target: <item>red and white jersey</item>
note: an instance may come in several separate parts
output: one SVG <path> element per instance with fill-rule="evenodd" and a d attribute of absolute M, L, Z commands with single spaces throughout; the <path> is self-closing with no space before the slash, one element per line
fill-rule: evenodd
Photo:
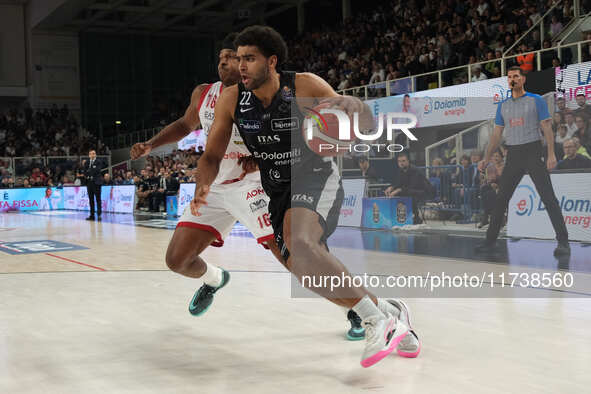
<path fill-rule="evenodd" d="M 213 184 L 226 184 L 236 182 L 239 178 L 243 171 L 241 165 L 238 165 L 238 158 L 244 156 L 250 155 L 239 133 L 237 126 L 234 123 L 232 131 L 232 136 L 227 148 L 224 158 L 220 164 L 219 172 L 217 177 Z M 214 120 L 214 110 L 217 100 L 223 89 L 223 85 L 221 81 L 208 85 L 202 93 L 198 107 L 198 110 L 201 126 L 207 137 Z M 260 182 L 260 175 L 258 171 L 249 174 L 243 179 L 251 181 Z"/>

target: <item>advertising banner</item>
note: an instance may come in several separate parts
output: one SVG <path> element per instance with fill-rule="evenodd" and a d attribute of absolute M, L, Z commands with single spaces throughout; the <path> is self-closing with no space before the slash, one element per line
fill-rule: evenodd
<path fill-rule="evenodd" d="M 578 174 L 551 174 L 551 179 L 569 234 L 569 240 L 586 241 L 591 241 L 591 173 L 582 173 Z M 507 234 L 513 237 L 527 237 L 547 239 L 555 239 L 555 233 L 543 203 L 529 175 L 522 178 L 509 204 Z"/>
<path fill-rule="evenodd" d="M 166 211 L 168 215 L 173 216 L 177 216 L 178 214 L 178 200 L 177 196 L 167 196 L 166 199 Z"/>
<path fill-rule="evenodd" d="M 399 197 L 391 198 L 384 197 L 380 198 L 363 198 L 363 216 L 362 227 L 366 228 L 381 229 L 390 229 L 395 226 L 401 226 L 413 224 L 412 209 L 412 199 L 408 197 Z"/>
<path fill-rule="evenodd" d="M 0 212 L 13 211 L 17 210 L 20 211 L 46 211 L 51 210 L 64 209 L 64 203 L 63 190 L 53 187 L 43 187 L 39 188 L 28 188 L 6 189 L 0 189 Z"/>
<path fill-rule="evenodd" d="M 338 224 L 340 226 L 349 226 L 358 227 L 361 225 L 361 221 L 363 208 L 363 199 L 365 191 L 366 179 L 343 179 L 342 182 L 344 190 L 344 198 L 340 213 Z"/>
<path fill-rule="evenodd" d="M 511 92 L 508 86 L 506 77 L 500 77 L 481 81 L 411 93 L 408 98 L 403 95 L 393 96 L 366 101 L 376 117 L 381 113 L 396 112 L 408 112 L 414 114 L 418 120 L 416 128 L 486 120 L 494 118 L 496 112 L 497 104 L 510 96 Z"/>
<path fill-rule="evenodd" d="M 135 190 L 135 185 L 121 185 L 117 186 L 102 186 L 101 194 L 102 208 L 102 212 L 123 213 L 133 213 L 134 208 Z M 87 190 L 84 185 L 79 187 L 64 187 L 64 196 L 65 200 L 64 205 L 64 209 L 90 211 Z"/>
<path fill-rule="evenodd" d="M 567 108 L 576 109 L 579 107 L 576 102 L 576 96 L 583 93 L 588 101 L 591 97 L 591 62 L 582 63 L 569 65 L 565 68 L 556 67 L 555 70 L 556 92 L 558 97 L 564 97 Z"/>
<path fill-rule="evenodd" d="M 195 183 L 181 183 L 180 186 L 179 191 L 177 208 L 178 216 L 182 215 L 186 207 L 188 207 L 190 203 L 193 198 L 195 190 Z"/>
<path fill-rule="evenodd" d="M 178 142 L 178 149 L 183 150 L 187 150 L 194 147 L 196 151 L 199 145 L 205 148 L 206 144 L 206 140 L 207 138 L 202 129 L 193 131 Z"/>
<path fill-rule="evenodd" d="M 361 219 L 363 208 L 362 202 L 365 190 L 366 179 L 344 179 L 342 182 L 344 190 L 344 199 L 339 218 L 338 226 L 350 226 L 359 227 L 361 224 Z M 195 189 L 195 183 L 181 183 L 178 198 L 178 216 L 181 216 L 185 209 L 190 203 L 193 198 Z"/>

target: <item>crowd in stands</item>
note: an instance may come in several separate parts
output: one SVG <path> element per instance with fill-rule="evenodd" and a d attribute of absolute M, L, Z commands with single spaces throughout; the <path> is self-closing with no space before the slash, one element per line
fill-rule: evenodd
<path fill-rule="evenodd" d="M 194 182 L 193 170 L 197 167 L 197 163 L 204 151 L 200 145 L 197 150 L 193 148 L 186 150 L 175 150 L 169 155 L 163 157 L 147 156 L 145 167 L 138 171 L 127 168 L 112 169 L 112 174 L 104 173 L 103 185 L 135 185 L 137 189 L 138 203 L 136 208 L 157 212 L 165 201 L 167 195 L 174 195 L 178 192 L 180 183 Z M 84 186 L 86 181 L 82 162 L 74 171 L 60 172 L 56 174 L 50 167 L 34 167 L 29 176 L 15 177 L 6 170 L 0 171 L 0 188 L 25 188 L 47 186 L 54 187 L 71 186 Z"/>
<path fill-rule="evenodd" d="M 14 108 L 0 112 L 0 157 L 47 156 L 74 156 L 85 155 L 91 147 L 100 147 L 97 151 L 98 155 L 109 153 L 109 149 L 87 131 L 80 127 L 77 120 L 65 105 L 61 108 L 54 104 L 50 109 L 34 110 L 28 104 L 21 110 Z"/>
<path fill-rule="evenodd" d="M 553 130 L 555 134 L 555 141 L 557 157 L 563 159 L 558 166 L 559 169 L 591 168 L 591 129 L 590 125 L 591 117 L 591 105 L 587 104 L 585 94 L 580 94 L 576 96 L 576 100 L 578 107 L 574 110 L 567 107 L 564 98 L 560 97 L 556 100 L 557 105 L 557 109 L 553 116 Z"/>
<path fill-rule="evenodd" d="M 503 145 L 493 154 L 492 159 L 484 174 L 477 173 L 477 165 L 482 157 L 482 153 L 474 150 L 470 156 L 463 154 L 460 160 L 460 167 L 448 167 L 456 164 L 455 140 L 451 140 L 441 151 L 443 157 L 438 157 L 432 160 L 431 166 L 436 167 L 431 172 L 431 182 L 439 185 L 440 189 L 438 194 L 440 201 L 446 203 L 457 204 L 463 201 L 469 203 L 474 210 L 480 210 L 482 214 L 479 225 L 481 227 L 488 224 L 499 188 L 498 183 L 504 167 L 507 148 Z M 581 94 L 576 97 L 578 107 L 574 109 L 567 108 L 564 98 L 558 98 L 556 102 L 557 108 L 552 119 L 556 155 L 558 162 L 556 170 L 572 170 L 591 169 L 591 129 L 589 125 L 591 118 L 591 105 L 587 104 L 585 96 Z"/>
<path fill-rule="evenodd" d="M 288 42 L 291 60 L 288 68 L 313 72 L 323 77 L 336 89 L 345 89 L 453 67 L 466 64 L 498 59 L 554 4 L 554 0 L 541 1 L 525 0 L 514 2 L 503 0 L 450 0 L 439 2 L 432 2 L 424 0 L 394 0 L 385 2 L 369 12 L 356 15 L 335 28 L 307 32 Z M 566 0 L 555 9 L 542 46 L 551 48 L 551 40 L 558 35 L 574 15 L 572 0 Z M 539 29 L 535 29 L 509 54 L 517 54 L 540 49 L 541 41 Z M 499 61 L 474 67 L 472 81 L 501 76 Z M 557 54 L 550 50 L 542 59 L 544 68 L 552 66 Z M 518 61 L 526 72 L 533 64 L 528 54 Z M 582 0 L 582 10 L 591 10 L 591 0 Z M 466 73 L 457 76 L 455 83 L 468 82 Z M 571 59 L 565 58 L 562 63 L 568 64 Z M 450 74 L 446 79 L 456 78 Z M 427 86 L 419 86 L 420 91 Z M 591 58 L 591 46 L 588 51 Z"/>
<path fill-rule="evenodd" d="M 488 225 L 499 189 L 499 181 L 504 169 L 507 148 L 504 144 L 492 155 L 492 159 L 483 174 L 476 169 L 483 156 L 482 152 L 475 150 L 468 154 L 461 152 L 459 163 L 457 163 L 456 143 L 453 138 L 438 151 L 441 156 L 433 159 L 429 171 L 419 170 L 409 164 L 407 155 L 398 155 L 398 169 L 401 175 L 382 191 L 384 196 L 409 196 L 421 204 L 429 200 L 440 203 L 443 208 L 457 209 L 463 205 L 469 205 L 472 212 L 481 212 L 479 227 Z M 591 169 L 591 105 L 587 104 L 585 96 L 581 93 L 576 99 L 579 108 L 571 109 L 566 107 L 564 99 L 557 99 L 557 109 L 552 118 L 555 141 L 555 148 L 558 164 L 555 170 L 572 170 Z M 372 162 L 364 157 L 357 159 L 360 175 L 372 183 L 380 183 L 389 177 L 372 167 Z M 420 174 L 426 174 L 431 185 L 437 189 L 433 198 L 424 198 L 430 194 L 428 188 L 421 180 Z M 420 223 L 421 219 L 415 211 L 415 223 Z M 463 216 L 459 213 L 452 218 L 459 219 Z M 410 178 L 407 174 L 413 174 Z"/>
<path fill-rule="evenodd" d="M 132 176 L 133 182 L 136 186 L 138 199 L 136 209 L 148 210 L 152 212 L 158 212 L 166 201 L 166 196 L 177 194 L 181 183 L 188 183 L 195 182 L 193 170 L 197 168 L 197 163 L 203 152 L 203 147 L 199 146 L 197 150 L 193 148 L 186 150 L 175 150 L 169 155 L 162 157 L 148 156 L 144 167 L 137 173 L 128 170 L 125 176 L 122 172 L 113 174 L 119 181 L 128 179 Z"/>
<path fill-rule="evenodd" d="M 62 184 L 79 182 L 81 165 L 78 159 L 58 159 L 55 157 L 74 156 L 85 156 L 91 147 L 95 149 L 99 155 L 109 154 L 109 148 L 79 125 L 78 121 L 65 104 L 60 108 L 55 104 L 50 108 L 35 110 L 28 103 L 21 109 L 11 108 L 5 111 L 0 111 L 0 181 L 3 185 L 10 184 L 14 187 L 45 186 L 56 186 Z M 16 157 L 25 157 L 14 162 L 14 169 L 8 160 Z M 38 157 L 53 157 L 52 162 L 48 163 Z"/>

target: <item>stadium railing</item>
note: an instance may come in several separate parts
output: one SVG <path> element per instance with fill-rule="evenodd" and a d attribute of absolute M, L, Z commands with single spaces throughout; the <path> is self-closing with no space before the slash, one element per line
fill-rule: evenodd
<path fill-rule="evenodd" d="M 155 128 L 144 129 L 126 133 L 121 133 L 117 135 L 111 136 L 104 139 L 106 145 L 113 149 L 125 148 L 130 147 L 134 144 L 139 142 L 143 142 L 148 140 L 158 133 L 163 127 L 153 127 Z"/>
<path fill-rule="evenodd" d="M 121 162 L 113 164 L 110 168 L 110 173 L 112 173 L 114 171 L 122 170 L 127 171 L 132 169 L 131 164 L 131 160 L 126 160 Z"/>
<path fill-rule="evenodd" d="M 420 208 L 422 210 L 429 210 L 449 212 L 460 214 L 456 221 L 460 223 L 468 223 L 476 221 L 481 208 L 480 199 L 480 194 L 481 176 L 475 164 L 471 164 L 467 169 L 460 165 L 426 166 L 416 168 L 422 171 L 435 190 L 435 197 L 422 202 Z"/>
<path fill-rule="evenodd" d="M 563 0 L 559 0 L 554 2 L 554 3 L 528 30 L 524 32 L 521 36 L 516 42 L 503 52 L 503 56 L 509 55 L 513 49 L 517 47 L 519 43 L 526 39 L 534 30 L 539 29 L 540 48 L 543 48 L 543 42 L 546 36 L 545 32 L 545 28 L 550 25 L 550 20 L 556 8 L 563 3 Z M 574 9 L 574 14 L 570 21 L 564 25 L 569 25 L 571 21 L 579 16 L 580 7 L 579 0 L 575 0 L 576 6 Z"/>
<path fill-rule="evenodd" d="M 445 163 L 451 163 L 459 164 L 461 156 L 465 153 L 476 150 L 482 152 L 486 146 L 494 129 L 494 120 L 487 120 L 463 130 L 456 134 L 430 145 L 425 148 L 425 162 L 430 165 L 435 158 L 440 158 Z"/>
<path fill-rule="evenodd" d="M 456 216 L 459 223 L 468 223 L 476 221 L 481 210 L 480 195 L 480 180 L 481 178 L 476 165 L 470 165 L 466 170 L 463 166 L 457 165 L 445 165 L 443 166 L 429 166 L 415 167 L 419 170 L 422 171 L 433 187 L 435 192 L 434 196 L 423 201 L 413 201 L 413 204 L 418 203 L 420 211 L 430 210 L 444 212 L 449 212 L 451 217 Z M 366 186 L 365 198 L 384 197 L 384 190 L 391 184 L 380 182 L 370 183 Z"/>
<path fill-rule="evenodd" d="M 428 90 L 432 88 L 448 86 L 452 86 L 456 84 L 465 83 L 471 80 L 473 67 L 478 65 L 484 70 L 488 64 L 494 63 L 498 63 L 500 70 L 500 76 L 505 76 L 509 65 L 513 63 L 516 57 L 522 55 L 522 53 L 514 55 L 506 56 L 492 60 L 468 64 L 396 79 L 339 90 L 338 93 L 359 97 L 365 100 L 401 94 L 416 92 L 419 81 L 428 80 L 427 86 L 423 90 Z M 550 48 L 533 51 L 528 53 L 534 53 L 536 57 L 536 71 L 542 71 L 542 54 L 549 51 L 555 51 L 560 59 L 571 57 L 567 64 L 578 63 L 582 61 L 583 46 L 587 45 L 591 45 L 591 40 L 584 40 L 566 45 L 559 44 Z M 458 82 L 444 85 L 444 80 Z"/>
<path fill-rule="evenodd" d="M 14 175 L 14 162 L 12 158 L 10 157 L 0 157 L 0 176 L 3 170 L 8 170 L 9 174 Z"/>
<path fill-rule="evenodd" d="M 73 172 L 77 169 L 81 167 L 84 160 L 89 160 L 88 156 L 38 156 L 36 157 L 18 157 L 10 158 L 14 169 L 14 177 L 23 177 L 32 172 L 33 168 L 39 167 L 42 171 L 45 167 L 49 167 L 55 175 L 57 167 L 61 170 Z M 102 160 L 111 168 L 111 155 L 97 155 L 97 158 Z"/>

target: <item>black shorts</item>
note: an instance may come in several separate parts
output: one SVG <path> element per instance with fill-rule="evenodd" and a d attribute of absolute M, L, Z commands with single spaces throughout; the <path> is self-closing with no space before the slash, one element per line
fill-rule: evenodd
<path fill-rule="evenodd" d="M 270 218 L 274 232 L 275 238 L 280 249 L 282 257 L 287 261 L 289 252 L 283 238 L 283 224 L 285 215 L 288 209 L 298 207 L 310 209 L 318 214 L 320 223 L 324 230 L 322 241 L 325 245 L 327 239 L 337 228 L 340 211 L 344 197 L 344 192 L 337 166 L 333 164 L 317 171 L 310 171 L 292 178 L 291 187 L 280 191 L 268 193 L 270 199 L 269 208 Z"/>

